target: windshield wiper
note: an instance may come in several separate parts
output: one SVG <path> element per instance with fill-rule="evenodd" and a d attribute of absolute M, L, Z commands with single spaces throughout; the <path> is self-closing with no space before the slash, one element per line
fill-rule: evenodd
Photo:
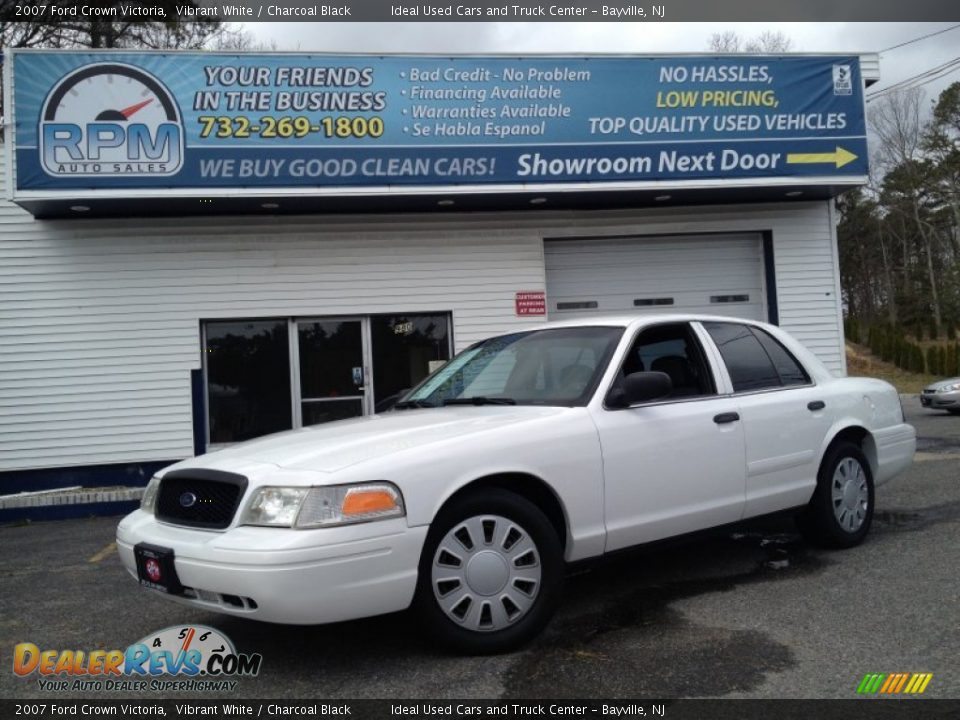
<path fill-rule="evenodd" d="M 474 397 L 466 397 L 447 399 L 443 401 L 443 406 L 452 405 L 517 405 L 516 399 L 505 397 L 472 396 Z"/>
<path fill-rule="evenodd" d="M 425 400 L 415 399 L 417 400 L 409 400 L 397 402 L 393 407 L 395 409 L 430 408 L 436 407 L 436 405 Z"/>

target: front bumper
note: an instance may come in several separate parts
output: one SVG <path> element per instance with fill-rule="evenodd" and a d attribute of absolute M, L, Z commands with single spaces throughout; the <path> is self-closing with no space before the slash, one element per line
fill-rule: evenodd
<path fill-rule="evenodd" d="M 144 542 L 174 550 L 175 570 L 188 595 L 177 596 L 155 593 L 199 608 L 272 622 L 290 624 L 317 624 L 348 620 L 402 610 L 410 605 L 415 591 L 420 555 L 428 527 L 408 527 L 405 518 L 346 526 L 305 530 L 240 526 L 219 533 L 159 523 L 153 515 L 137 510 L 121 520 L 117 530 L 117 548 L 124 567 L 136 578 L 134 545 Z"/>
<path fill-rule="evenodd" d="M 933 409 L 960 409 L 960 391 L 955 391 L 944 393 L 922 393 L 920 396 L 921 405 L 926 408 Z"/>

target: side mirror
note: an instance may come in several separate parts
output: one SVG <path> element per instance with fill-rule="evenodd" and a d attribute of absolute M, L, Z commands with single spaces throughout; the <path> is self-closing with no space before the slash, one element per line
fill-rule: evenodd
<path fill-rule="evenodd" d="M 673 388 L 671 378 L 665 372 L 636 372 L 627 375 L 618 382 L 608 396 L 608 406 L 619 408 L 624 408 L 641 403 L 656 400 L 667 396 L 671 393 Z"/>
<path fill-rule="evenodd" d="M 374 413 L 377 414 L 390 410 L 409 392 L 411 388 L 406 388 L 382 400 L 375 405 Z"/>

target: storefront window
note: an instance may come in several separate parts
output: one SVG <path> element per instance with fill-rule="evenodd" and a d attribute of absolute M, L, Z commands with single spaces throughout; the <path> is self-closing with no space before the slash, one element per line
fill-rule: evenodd
<path fill-rule="evenodd" d="M 286 319 L 212 322 L 205 323 L 205 345 L 209 434 L 210 444 L 231 443 L 291 428 L 290 377 L 288 326 Z"/>
<path fill-rule="evenodd" d="M 299 319 L 295 318 L 209 321 L 203 324 L 204 331 L 209 441 L 210 446 L 232 443 L 296 427 L 307 426 L 388 410 L 402 395 L 450 358 L 450 314 L 381 315 L 336 319 Z"/>
<path fill-rule="evenodd" d="M 430 315 L 376 315 L 371 317 L 372 352 L 375 396 L 375 412 L 381 412 L 389 408 L 405 392 L 423 380 L 431 371 L 450 358 L 449 316 L 445 314 Z"/>

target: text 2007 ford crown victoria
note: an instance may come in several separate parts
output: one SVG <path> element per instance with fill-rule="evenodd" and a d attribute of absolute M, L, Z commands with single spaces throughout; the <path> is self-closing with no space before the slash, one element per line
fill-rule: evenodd
<path fill-rule="evenodd" d="M 409 393 L 393 412 L 274 435 L 172 465 L 150 481 L 140 509 L 121 520 L 116 538 L 124 565 L 143 584 L 191 605 L 278 623 L 326 623 L 416 607 L 436 637 L 458 648 L 476 652 L 504 650 L 530 638 L 545 625 L 558 599 L 565 563 L 754 516 L 796 508 L 801 529 L 813 543 L 846 548 L 864 540 L 874 511 L 874 488 L 910 466 L 915 448 L 915 431 L 904 419 L 896 390 L 880 380 L 833 378 L 810 352 L 777 327 L 743 320 L 673 315 L 572 321 L 488 339 L 467 349 Z"/>

